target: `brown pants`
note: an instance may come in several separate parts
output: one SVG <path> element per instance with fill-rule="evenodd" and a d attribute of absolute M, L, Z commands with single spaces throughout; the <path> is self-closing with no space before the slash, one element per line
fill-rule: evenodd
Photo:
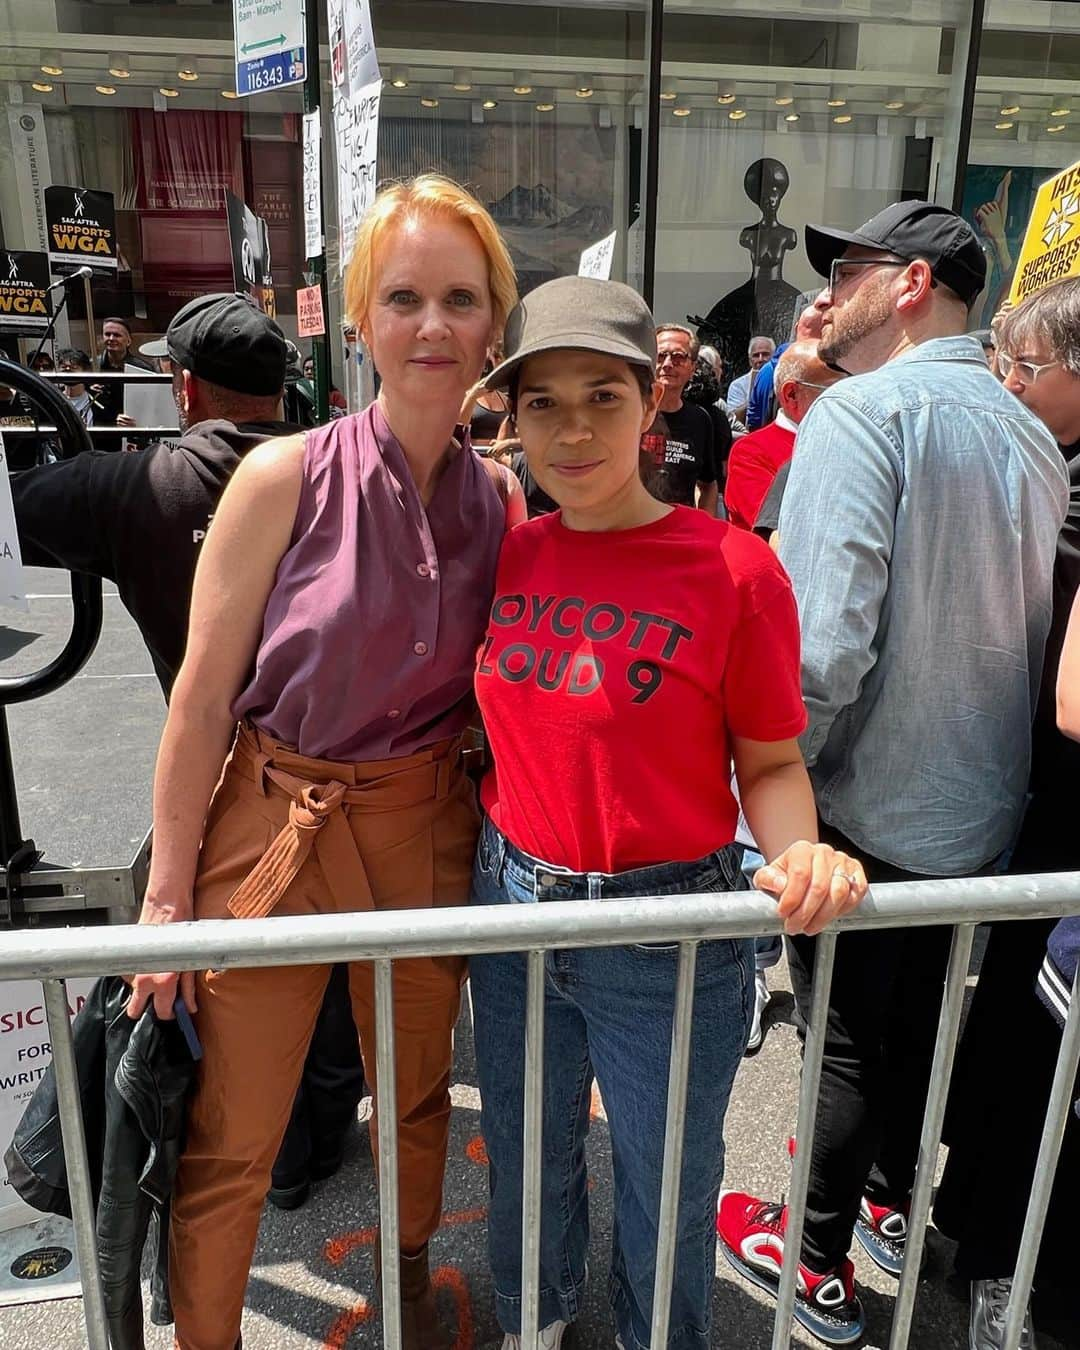
<path fill-rule="evenodd" d="M 195 890 L 195 917 L 225 919 L 238 912 L 295 915 L 466 904 L 478 821 L 473 789 L 461 770 L 459 743 L 448 741 L 406 759 L 352 764 L 306 759 L 246 726 L 241 731 L 207 819 Z M 197 984 L 197 1031 L 205 1048 L 174 1193 L 169 1261 L 178 1346 L 185 1350 L 232 1350 L 237 1343 L 247 1278 L 273 1163 L 285 1131 L 329 973 L 327 965 L 201 972 Z M 398 960 L 394 967 L 401 1246 L 408 1251 L 421 1247 L 439 1225 L 449 1125 L 452 1036 L 466 961 L 456 958 Z M 369 1080 L 375 1088 L 373 968 L 359 962 L 350 966 L 350 993 Z"/>

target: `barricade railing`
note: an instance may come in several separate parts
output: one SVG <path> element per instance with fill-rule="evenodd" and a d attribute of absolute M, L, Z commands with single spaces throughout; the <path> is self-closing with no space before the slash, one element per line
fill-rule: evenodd
<path fill-rule="evenodd" d="M 548 950 L 664 942 L 680 943 L 670 1068 L 651 1337 L 653 1350 L 667 1345 L 697 947 L 704 940 L 772 935 L 781 931 L 772 900 L 755 893 L 687 896 L 387 912 L 12 933 L 0 945 L 0 981 L 31 978 L 42 981 L 51 1038 L 78 1256 L 82 1271 L 87 1339 L 91 1350 L 108 1350 L 108 1334 L 96 1252 L 93 1202 L 64 979 L 76 976 L 365 961 L 375 963 L 380 1228 L 384 1350 L 401 1350 L 397 1147 L 392 962 L 401 958 L 527 952 L 523 1213 L 522 1348 L 538 1349 L 540 1190 L 544 956 Z M 976 924 L 1080 914 L 1080 872 L 901 883 L 877 886 L 858 911 L 835 924 L 818 939 L 796 1127 L 801 1141 L 813 1137 L 836 941 L 841 933 L 935 923 L 954 927 L 920 1145 L 904 1268 L 897 1291 L 889 1350 L 908 1347 L 932 1187 Z M 1017 1350 L 1057 1162 L 1080 1063 L 1080 978 L 1078 974 L 1062 1040 L 1014 1277 L 1003 1350 Z M 812 1150 L 800 1146 L 794 1158 L 785 1245 L 793 1253 L 800 1249 Z M 784 1261 L 771 1350 L 784 1350 L 790 1344 L 798 1262 Z"/>

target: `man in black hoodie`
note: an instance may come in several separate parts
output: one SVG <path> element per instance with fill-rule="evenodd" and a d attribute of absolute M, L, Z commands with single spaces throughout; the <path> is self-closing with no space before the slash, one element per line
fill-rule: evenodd
<path fill-rule="evenodd" d="M 200 548 L 221 495 L 243 456 L 266 438 L 295 434 L 301 428 L 278 421 L 287 363 L 286 338 L 276 323 L 239 294 L 218 293 L 199 297 L 181 308 L 170 323 L 161 354 L 170 358 L 181 433 L 179 440 L 155 442 L 130 454 L 95 451 L 12 475 L 11 483 L 23 563 L 85 572 L 114 581 L 148 648 L 167 700 L 184 654 L 193 579 Z M 289 1209 L 304 1201 L 310 1182 L 337 1170 L 344 1131 L 362 1094 L 363 1072 L 343 968 L 334 970 L 306 1065 L 303 1085 L 275 1172 L 271 1200 Z"/>
<path fill-rule="evenodd" d="M 183 656 L 193 577 L 201 543 L 227 482 L 247 451 L 267 438 L 295 433 L 296 428 L 277 420 L 284 385 L 285 339 L 278 326 L 239 295 L 217 294 L 197 298 L 175 315 L 164 341 L 174 361 L 173 389 L 183 435 L 176 441 L 159 441 L 125 455 L 98 451 L 12 475 L 12 489 L 24 563 L 87 572 L 115 582 L 146 643 L 167 699 Z"/>

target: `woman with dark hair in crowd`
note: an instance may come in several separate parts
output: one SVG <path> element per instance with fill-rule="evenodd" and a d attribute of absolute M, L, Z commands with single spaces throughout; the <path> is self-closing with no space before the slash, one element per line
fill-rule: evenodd
<path fill-rule="evenodd" d="M 957 1241 L 956 1271 L 971 1284 L 971 1344 L 981 1350 L 998 1350 L 1003 1343 L 1004 1321 L 1061 1033 L 1034 995 L 1054 921 L 1038 919 L 992 925 L 957 1056 L 944 1135 L 950 1151 L 933 1213 L 938 1228 Z M 1009 389 L 1044 422 L 1060 444 L 1070 480 L 1069 506 L 1058 540 L 1054 572 L 1053 609 L 1032 736 L 1032 762 L 1028 808 L 1008 866 L 1016 874 L 1077 870 L 1080 864 L 1076 827 L 1077 790 L 1080 783 L 1080 746 L 1059 731 L 1056 687 L 1070 613 L 1080 592 L 1080 279 L 1053 284 L 995 320 L 997 374 Z M 1039 1256 L 1036 1309 L 1041 1325 L 1059 1315 L 1072 1333 L 1076 1331 L 1074 1238 L 1076 1197 L 1080 1192 L 1080 1120 L 1069 1119 Z M 1021 1343 L 1022 1350 L 1035 1345 L 1029 1318 Z"/>
<path fill-rule="evenodd" d="M 732 891 L 740 884 L 741 848 L 734 843 L 737 809 L 730 785 L 733 762 L 747 817 L 770 864 L 757 873 L 756 884 L 776 895 L 788 932 L 817 932 L 866 894 L 860 863 L 819 843 L 812 791 L 796 738 L 806 724 L 800 686 L 798 619 L 789 582 L 766 544 L 699 509 L 657 501 L 639 474 L 639 445 L 665 391 L 654 379 L 657 344 L 652 315 L 639 294 L 617 282 L 568 277 L 542 285 L 510 316 L 506 361 L 489 376 L 489 387 L 506 391 L 530 470 L 561 509 L 513 530 L 504 540 L 488 634 L 478 661 L 476 688 L 495 763 L 482 784 L 485 819 L 473 879 L 474 903 L 496 905 Z M 542 1196 L 539 1240 L 541 1347 L 561 1347 L 579 1311 L 586 1275 L 588 1204 L 584 1148 L 594 1076 L 605 1104 L 613 1147 L 615 1232 L 610 1291 L 620 1347 L 644 1350 L 650 1337 L 678 944 L 552 951 L 546 957 Z M 668 1347 L 708 1348 L 716 1253 L 715 1212 L 723 1168 L 723 1122 L 731 1085 L 747 1043 L 753 991 L 753 942 L 705 941 L 697 947 L 684 1148 Z M 504 1350 L 520 1350 L 525 957 L 509 954 L 473 957 L 470 964 L 483 1129 L 490 1165 L 489 1249 Z"/>

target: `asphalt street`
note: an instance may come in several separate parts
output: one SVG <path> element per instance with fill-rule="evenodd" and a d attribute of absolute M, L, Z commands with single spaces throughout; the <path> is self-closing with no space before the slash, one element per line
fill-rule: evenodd
<path fill-rule="evenodd" d="M 149 826 L 151 769 L 165 706 L 140 637 L 114 594 L 106 597 L 103 635 L 92 660 L 78 677 L 50 698 L 10 710 L 10 728 L 24 829 L 54 862 L 111 865 L 128 860 Z M 374 1225 L 378 1214 L 364 1103 L 340 1173 L 316 1187 L 306 1206 L 290 1215 L 266 1208 L 250 1281 L 243 1330 L 245 1350 L 359 1350 L 381 1346 L 381 1324 L 372 1302 Z M 486 1175 L 469 1017 L 466 1005 L 457 1040 L 451 1149 L 443 1226 L 433 1242 L 432 1255 L 448 1320 L 457 1326 L 456 1350 L 479 1350 L 500 1345 L 485 1254 Z M 790 1182 L 786 1141 L 794 1126 L 799 1060 L 785 970 L 772 971 L 768 1037 L 758 1057 L 745 1061 L 737 1079 L 727 1123 L 727 1186 L 778 1199 Z M 70 618 L 65 574 L 29 568 L 30 615 L 0 610 L 0 674 L 22 673 L 40 667 L 60 649 Z M 591 1281 L 577 1343 L 586 1350 L 610 1350 L 615 1340 L 606 1304 L 605 1275 L 611 1236 L 610 1147 L 600 1103 L 590 1136 L 592 1246 Z M 910 1345 L 918 1350 L 963 1350 L 967 1345 L 967 1290 L 952 1279 L 950 1243 L 931 1232 L 930 1261 L 921 1284 Z M 715 1288 L 712 1345 L 730 1350 L 768 1350 L 772 1336 L 772 1302 L 733 1273 L 721 1257 Z M 0 1309 L 0 1346 L 5 1350 L 72 1350 L 85 1344 L 77 1299 Z M 895 1284 L 859 1253 L 855 1272 L 867 1315 L 866 1347 L 887 1347 Z M 1080 1346 L 1075 1319 L 1056 1340 L 1043 1329 L 1039 1350 L 1068 1350 Z M 167 1328 L 148 1328 L 146 1350 L 162 1350 L 173 1343 Z M 800 1332 L 790 1342 L 800 1347 L 818 1344 Z"/>

